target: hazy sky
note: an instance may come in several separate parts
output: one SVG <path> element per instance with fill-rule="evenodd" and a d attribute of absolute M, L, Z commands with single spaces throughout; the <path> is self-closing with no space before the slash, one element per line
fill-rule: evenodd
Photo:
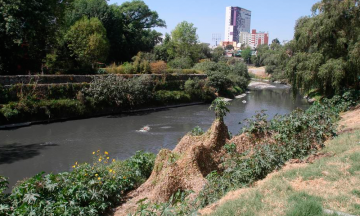
<path fill-rule="evenodd" d="M 198 36 L 201 42 L 212 43 L 212 33 L 220 33 L 224 39 L 225 23 L 225 7 L 230 6 L 238 6 L 252 11 L 251 29 L 256 29 L 259 31 L 269 32 L 270 40 L 278 37 L 281 42 L 284 40 L 291 40 L 293 37 L 295 21 L 302 16 L 306 16 L 311 15 L 311 6 L 320 0 L 243 0 L 158 0 L 143 0 L 151 9 L 157 11 L 160 18 L 166 20 L 167 28 L 157 28 L 156 30 L 163 33 L 170 33 L 179 22 L 186 21 L 193 23 L 197 29 Z M 109 3 L 111 4 L 115 3 L 119 5 L 126 0 L 110 0 Z"/>

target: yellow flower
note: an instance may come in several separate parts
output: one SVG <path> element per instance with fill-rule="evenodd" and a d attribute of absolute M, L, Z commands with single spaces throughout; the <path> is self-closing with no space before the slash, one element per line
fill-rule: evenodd
<path fill-rule="evenodd" d="M 109 160 L 109 157 L 105 158 L 108 160 Z"/>
<path fill-rule="evenodd" d="M 95 174 L 95 177 L 99 176 L 97 175 L 99 174 Z"/>
<path fill-rule="evenodd" d="M 126 179 L 125 175 L 123 178 L 124 179 Z"/>
<path fill-rule="evenodd" d="M 112 169 L 110 169 L 109 172 L 112 172 Z"/>
<path fill-rule="evenodd" d="M 100 152 L 100 150 L 97 150 L 97 152 Z"/>
<path fill-rule="evenodd" d="M 115 174 L 115 171 L 112 172 Z"/>
<path fill-rule="evenodd" d="M 103 159 L 99 158 L 99 162 L 103 161 L 101 160 Z"/>
<path fill-rule="evenodd" d="M 75 162 L 75 165 L 79 164 L 77 163 L 79 162 Z"/>
<path fill-rule="evenodd" d="M 74 168 L 75 168 L 75 165 L 71 166 Z"/>
<path fill-rule="evenodd" d="M 96 152 L 91 153 L 94 155 L 95 153 Z"/>
<path fill-rule="evenodd" d="M 100 176 L 99 178 L 98 176 L 98 180 L 101 180 Z"/>
<path fill-rule="evenodd" d="M 112 162 L 115 162 L 115 159 L 113 159 Z"/>
<path fill-rule="evenodd" d="M 109 154 L 106 150 L 105 153 L 105 155 L 108 155 Z"/>

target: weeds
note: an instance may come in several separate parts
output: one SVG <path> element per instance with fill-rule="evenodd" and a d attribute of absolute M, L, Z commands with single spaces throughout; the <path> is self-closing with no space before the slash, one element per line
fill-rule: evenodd
<path fill-rule="evenodd" d="M 110 158 L 108 152 L 101 153 L 98 151 L 94 153 L 94 164 L 82 164 L 74 163 L 72 172 L 65 172 L 57 174 L 47 174 L 41 173 L 31 178 L 18 183 L 14 188 L 10 194 L 2 194 L 7 187 L 6 179 L 0 177 L 0 202 L 0 215 L 102 215 L 111 207 L 121 202 L 125 193 L 135 188 L 145 181 L 149 176 L 153 167 L 155 156 L 152 154 L 138 152 L 131 158 L 125 161 L 118 161 Z"/>
<path fill-rule="evenodd" d="M 194 136 L 200 136 L 204 134 L 205 132 L 202 130 L 203 129 L 198 126 L 197 126 L 191 131 L 191 135 Z"/>

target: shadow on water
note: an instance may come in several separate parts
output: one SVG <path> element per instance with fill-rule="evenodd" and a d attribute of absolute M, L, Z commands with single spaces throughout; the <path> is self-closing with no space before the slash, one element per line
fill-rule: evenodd
<path fill-rule="evenodd" d="M 149 114 L 165 111 L 167 111 L 171 109 L 172 108 L 156 108 L 152 109 L 142 110 L 131 112 L 125 112 L 120 114 L 116 114 L 107 116 L 107 118 L 120 118 L 132 116 L 145 116 Z"/>
<path fill-rule="evenodd" d="M 18 143 L 14 143 L 8 145 L 0 146 L 0 165 L 3 164 L 11 164 L 15 162 L 32 158 L 39 155 L 40 154 L 40 150 L 44 149 L 48 147 L 53 147 L 58 146 L 57 144 L 49 143 L 43 143 L 29 144 L 25 145 Z"/>

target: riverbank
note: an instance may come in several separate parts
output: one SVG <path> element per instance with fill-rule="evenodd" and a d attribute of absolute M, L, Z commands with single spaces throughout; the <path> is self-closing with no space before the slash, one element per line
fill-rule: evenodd
<path fill-rule="evenodd" d="M 301 212 L 307 212 L 307 215 L 360 215 L 360 192 L 358 187 L 360 184 L 360 168 L 358 164 L 360 157 L 360 108 L 342 114 L 339 123 L 338 132 L 339 136 L 325 143 L 325 148 L 315 154 L 301 160 L 294 160 L 287 163 L 282 169 L 267 176 L 264 180 L 257 182 L 254 186 L 234 191 L 227 194 L 224 198 L 200 211 L 202 215 L 220 216 L 231 215 L 302 215 Z"/>
<path fill-rule="evenodd" d="M 174 106 L 204 102 L 210 102 L 217 96 L 222 95 L 233 98 L 237 95 L 244 93 L 244 89 L 234 85 L 227 86 L 225 90 L 218 90 L 212 86 L 211 78 L 207 79 L 207 75 L 109 75 L 103 76 L 64 76 L 40 76 L 31 84 L 17 84 L 0 88 L 0 101 L 4 102 L 0 106 L 0 124 L 1 128 L 9 128 L 26 126 L 34 124 L 45 123 L 117 114 L 132 112 L 160 107 Z M 31 76 L 17 76 L 16 79 L 4 79 L 4 81 L 12 83 L 23 79 L 31 82 Z M 89 81 L 90 78 L 94 80 L 90 83 L 76 83 L 80 81 Z M 57 83 L 72 80 L 73 83 Z M 53 80 L 57 84 L 48 84 Z"/>
<path fill-rule="evenodd" d="M 137 190 L 131 193 L 130 199 L 116 210 L 115 215 L 119 216 L 128 214 L 139 215 L 145 211 L 150 212 L 152 216 L 162 212 L 170 211 L 174 214 L 194 214 L 199 207 L 211 204 L 220 199 L 229 192 L 239 188 L 244 188 L 254 185 L 259 180 L 263 179 L 271 172 L 280 168 L 288 161 L 311 161 L 305 157 L 310 154 L 312 158 L 322 157 L 323 153 L 311 154 L 324 147 L 324 141 L 332 137 L 336 127 L 334 120 L 338 118 L 338 112 L 348 108 L 353 102 L 335 97 L 329 101 L 324 101 L 323 105 L 316 104 L 305 112 L 296 111 L 287 116 L 279 117 L 267 123 L 266 116 L 260 113 L 248 121 L 248 127 L 244 129 L 242 134 L 232 138 L 226 138 L 226 126 L 221 126 L 221 122 L 215 121 L 211 129 L 201 136 L 197 135 L 188 135 L 182 139 L 174 151 L 170 152 L 164 152 L 155 160 L 155 168 L 159 163 L 164 164 L 168 155 L 177 155 L 179 159 L 159 170 L 153 172 L 149 180 Z M 191 154 L 192 151 L 197 152 L 196 148 L 204 148 L 200 151 L 210 155 L 221 154 L 215 157 L 205 156 L 208 160 L 206 166 L 202 166 L 203 157 L 196 158 L 198 154 Z M 178 176 L 186 175 L 176 180 L 171 178 L 171 174 L 164 174 L 170 170 Z M 168 195 L 174 194 L 178 188 L 182 191 L 189 190 L 193 193 L 179 192 L 173 198 Z M 160 203 L 172 199 L 182 199 L 174 204 L 172 202 Z M 240 211 L 232 211 L 229 215 L 238 215 Z M 198 163 L 192 164 L 185 163 L 189 159 Z M 189 174 L 197 170 L 203 175 Z M 163 182 L 162 187 L 158 188 L 157 182 Z M 153 181 L 152 187 L 148 181 Z M 218 149 L 214 153 L 212 148 Z M 225 161 L 218 161 L 221 157 Z M 146 202 L 142 201 L 145 196 Z M 222 211 L 219 215 L 225 214 Z M 186 166 L 186 170 L 181 170 Z M 200 214 L 205 213 L 200 210 Z M 256 201 L 261 202 L 261 199 Z"/>
<path fill-rule="evenodd" d="M 59 122 L 69 121 L 74 120 L 78 120 L 90 118 L 94 118 L 98 117 L 111 115 L 132 114 L 146 112 L 151 112 L 168 109 L 173 108 L 183 107 L 203 104 L 206 102 L 194 102 L 190 103 L 180 104 L 175 105 L 152 107 L 134 110 L 124 111 L 109 111 L 108 113 L 94 114 L 89 116 L 77 117 L 71 117 L 56 119 L 51 119 L 39 121 L 27 122 L 14 124 L 4 125 L 0 125 L 0 130 L 3 129 L 11 129 L 30 126 L 32 125 L 45 124 L 49 124 Z"/>
<path fill-rule="evenodd" d="M 74 214 L 84 212 L 89 215 L 96 215 L 121 202 L 125 201 L 127 192 L 140 186 L 141 181 L 136 180 L 136 175 L 140 173 L 143 180 L 149 181 L 150 169 L 158 181 L 152 182 L 153 186 L 161 185 L 161 175 L 155 173 L 165 173 L 169 171 L 166 167 L 176 170 L 177 166 L 185 168 L 177 170 L 185 179 L 180 182 L 175 181 L 174 175 L 163 175 L 167 180 L 167 186 L 175 185 L 177 187 L 156 187 L 161 190 L 174 189 L 184 186 L 184 190 L 195 186 L 196 191 L 200 190 L 200 199 L 205 203 L 212 202 L 222 195 L 221 190 L 227 191 L 232 188 L 226 179 L 237 180 L 234 185 L 238 186 L 251 183 L 252 181 L 262 177 L 266 173 L 279 166 L 279 161 L 273 157 L 265 158 L 255 152 L 249 157 L 242 159 L 237 163 L 228 163 L 236 166 L 229 169 L 230 172 L 226 172 L 229 178 L 220 174 L 216 174 L 206 167 L 215 168 L 218 164 L 221 171 L 224 167 L 221 158 L 225 158 L 236 161 L 238 151 L 245 154 L 253 144 L 242 135 L 233 137 L 234 145 L 223 141 L 230 139 L 227 127 L 217 119 L 209 131 L 201 135 L 201 130 L 194 131 L 183 138 L 182 145 L 178 145 L 173 152 L 164 150 L 157 157 L 155 161 L 144 156 L 138 155 L 135 164 L 130 164 L 118 169 L 107 151 L 94 151 L 95 159 L 93 164 L 75 162 L 72 172 L 45 175 L 40 174 L 21 182 L 13 189 L 13 193 L 18 194 L 15 198 L 13 195 L 1 197 L 4 201 L 6 211 L 15 211 L 20 214 L 26 215 L 32 210 L 39 212 L 45 211 L 50 214 L 55 211 L 62 212 L 66 209 Z M 278 138 L 284 141 L 293 136 L 293 132 L 285 136 L 289 129 L 297 125 L 296 120 L 300 120 L 301 130 L 294 133 L 302 135 L 291 142 L 286 141 L 289 148 L 282 149 L 280 144 L 277 149 L 267 149 L 268 145 L 254 145 L 271 154 L 281 152 L 280 158 L 294 157 L 288 151 L 296 155 L 301 155 L 316 147 L 318 142 L 321 146 L 322 139 L 330 134 L 332 127 L 331 120 L 333 113 L 324 107 L 320 106 L 311 109 L 305 113 L 298 111 L 292 113 L 291 122 L 286 115 L 282 121 L 274 120 L 277 130 L 283 136 Z M 213 157 L 209 166 L 203 164 L 208 158 L 200 157 L 204 154 L 192 154 L 191 152 L 197 149 L 197 153 L 206 152 L 211 155 L 212 150 L 225 157 Z M 258 134 L 260 128 L 265 128 L 263 124 L 257 124 L 264 121 L 260 114 L 260 120 L 255 122 L 254 127 L 246 127 L 244 133 Z M 184 175 L 188 172 L 197 171 L 189 168 L 185 162 L 189 160 L 185 153 L 189 153 L 190 160 L 193 155 L 195 159 L 191 166 L 198 167 L 201 174 L 195 175 Z M 192 184 L 187 178 L 205 180 L 209 183 L 202 188 L 202 184 Z M 133 171 L 129 166 L 133 168 L 140 167 L 148 167 L 147 172 L 142 175 L 142 171 Z M 28 203 L 24 201 L 28 194 L 36 194 L 35 199 Z M 94 193 L 97 197 L 96 205 L 88 205 Z M 245 176 L 234 175 L 241 167 L 247 170 L 240 170 L 240 173 L 249 173 Z M 255 139 L 264 144 L 272 139 Z M 54 151 L 62 158 L 55 142 Z M 170 193 L 165 193 L 160 196 L 168 200 Z M 298 139 L 308 141 L 299 146 Z M 71 195 L 64 200 L 60 197 L 64 197 L 63 193 Z M 194 145 L 187 145 L 191 140 L 195 141 Z M 260 95 L 264 95 L 264 90 L 259 90 Z M 322 130 L 318 130 L 318 124 L 322 125 Z M 251 165 L 258 165 L 257 169 L 253 169 Z M 74 193 L 83 195 L 79 197 L 72 195 Z M 264 131 L 271 131 L 275 128 L 268 128 Z M 42 204 L 45 200 L 50 202 L 46 205 Z M 70 154 L 75 150 L 71 147 L 71 151 L 66 154 Z M 185 208 L 196 207 L 190 204 Z M 262 164 L 258 160 L 270 163 Z M 221 188 L 214 185 L 221 183 Z M 177 206 L 164 204 L 173 208 Z M 129 125 L 123 122 L 122 126 Z M 80 152 L 85 153 L 82 147 Z M 40 184 L 44 187 L 35 187 Z M 250 96 L 256 95 L 254 91 Z M 310 149 L 306 143 L 311 144 Z M 273 122 L 269 126 L 274 127 Z M 92 129 L 89 133 L 95 133 Z M 144 139 L 150 139 L 146 135 Z M 290 143 L 296 143 L 295 147 Z M 318 135 L 322 138 L 317 140 Z M 247 164 L 251 167 L 242 166 Z M 133 140 L 134 135 L 130 134 Z M 314 126 L 312 122 L 317 122 Z M 105 127 L 104 123 L 100 127 Z M 240 139 L 242 136 L 246 140 Z M 6 185 L 2 181 L 1 185 Z M 23 206 L 19 209 L 19 204 Z M 282 125 L 281 122 L 287 123 Z M 141 164 L 137 164 L 140 160 Z M 90 143 L 87 143 L 88 148 Z"/>

